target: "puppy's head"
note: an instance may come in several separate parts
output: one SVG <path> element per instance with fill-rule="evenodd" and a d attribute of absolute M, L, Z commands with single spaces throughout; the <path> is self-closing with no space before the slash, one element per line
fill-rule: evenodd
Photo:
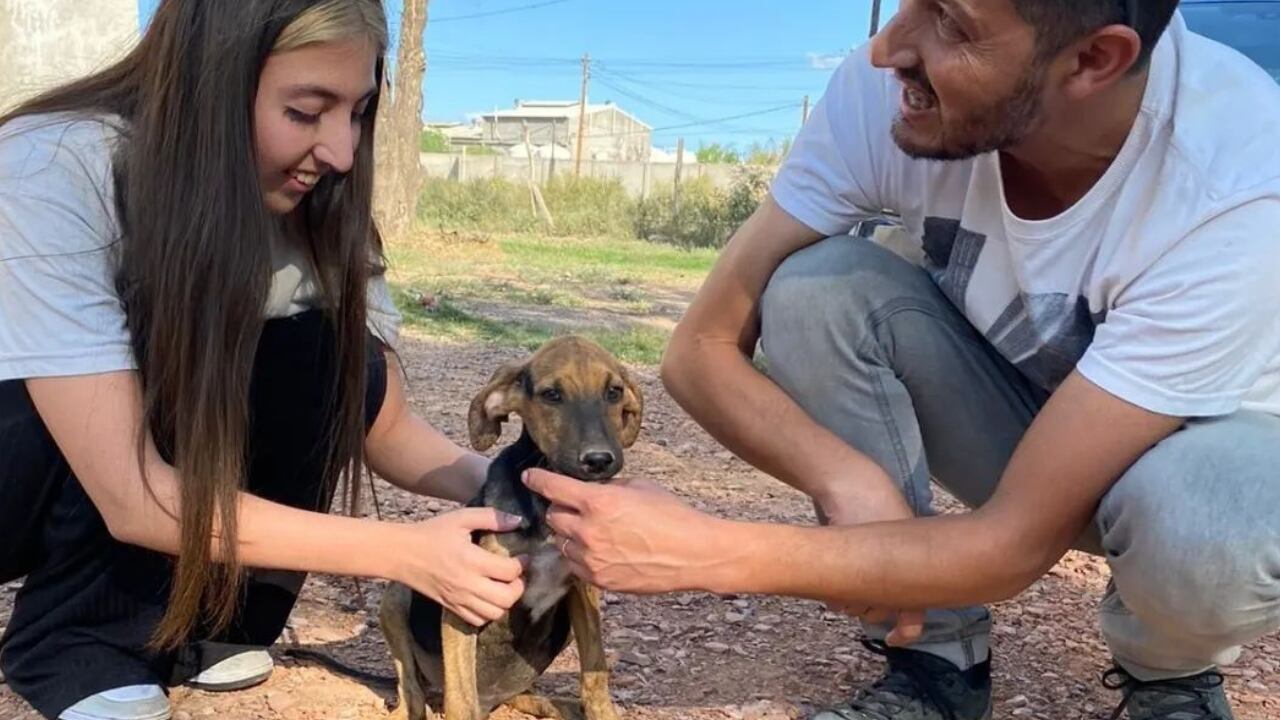
<path fill-rule="evenodd" d="M 644 396 L 620 363 L 598 345 L 579 337 L 561 337 L 547 343 L 526 361 L 509 364 L 498 370 L 469 406 L 469 427 L 472 446 L 481 452 L 490 448 L 501 435 L 501 427 L 512 412 L 520 415 L 530 436 L 547 458 L 551 469 L 559 473 L 587 481 L 609 480 L 621 470 L 623 463 L 622 450 L 632 445 L 640 432 Z"/>

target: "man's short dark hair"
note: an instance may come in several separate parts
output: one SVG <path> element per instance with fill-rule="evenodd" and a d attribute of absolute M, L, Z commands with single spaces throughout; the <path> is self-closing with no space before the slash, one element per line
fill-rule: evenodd
<path fill-rule="evenodd" d="M 1107 25 L 1121 24 L 1131 26 L 1141 38 L 1142 49 L 1134 67 L 1143 68 L 1148 64 L 1154 47 L 1168 26 L 1178 5 L 1178 0 L 1013 0 L 1013 4 L 1022 18 L 1035 28 L 1038 35 L 1038 51 L 1043 58 L 1055 54 L 1071 43 Z"/>

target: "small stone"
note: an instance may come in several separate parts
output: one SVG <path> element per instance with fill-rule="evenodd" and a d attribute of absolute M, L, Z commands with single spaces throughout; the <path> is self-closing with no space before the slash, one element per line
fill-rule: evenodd
<path fill-rule="evenodd" d="M 723 643 L 712 641 L 704 644 L 705 648 L 712 651 L 721 653 L 729 651 L 729 646 Z"/>
<path fill-rule="evenodd" d="M 737 599 L 732 602 L 734 606 L 740 609 L 745 609 L 751 607 L 751 601 L 744 599 Z"/>
<path fill-rule="evenodd" d="M 1017 717 L 1025 717 L 1030 716 L 1034 713 L 1034 709 L 1029 707 L 1022 707 L 1016 709 L 1011 712 L 1011 715 Z"/>
<path fill-rule="evenodd" d="M 769 632 L 773 630 L 773 627 L 766 624 L 760 623 L 753 626 L 753 629 L 758 632 Z"/>
<path fill-rule="evenodd" d="M 1270 691 L 1268 686 L 1260 681 L 1255 681 L 1246 682 L 1246 688 L 1253 692 L 1264 694 Z"/>
<path fill-rule="evenodd" d="M 1013 708 L 1020 708 L 1029 705 L 1029 699 L 1024 695 L 1018 695 L 1009 700 L 1009 706 Z"/>
<path fill-rule="evenodd" d="M 619 655 L 619 661 L 641 667 L 650 667 L 653 663 L 652 658 L 645 654 L 635 650 L 629 650 Z"/>
<path fill-rule="evenodd" d="M 745 620 L 746 615 L 736 612 L 728 612 L 723 616 L 726 623 L 739 623 Z"/>
<path fill-rule="evenodd" d="M 205 717 L 213 717 L 216 713 L 215 709 L 211 707 L 204 707 L 199 713 L 200 716 Z"/>
<path fill-rule="evenodd" d="M 179 710 L 174 712 L 173 717 L 172 715 L 173 720 L 192 720 L 192 715 L 188 712 L 183 710 Z"/>
<path fill-rule="evenodd" d="M 355 720 L 359 713 L 353 708 L 346 708 L 337 715 L 338 720 Z"/>
<path fill-rule="evenodd" d="M 267 704 L 275 713 L 282 714 L 287 710 L 295 705 L 297 701 L 293 696 L 282 693 L 269 693 L 267 696 Z"/>
<path fill-rule="evenodd" d="M 789 716 L 785 709 L 770 701 L 766 700 L 760 701 L 743 707 L 741 711 L 741 716 L 743 720 L 788 720 Z"/>
<path fill-rule="evenodd" d="M 1263 658 L 1259 658 L 1253 662 L 1253 667 L 1261 673 L 1268 675 L 1274 674 L 1277 669 L 1275 665 Z"/>

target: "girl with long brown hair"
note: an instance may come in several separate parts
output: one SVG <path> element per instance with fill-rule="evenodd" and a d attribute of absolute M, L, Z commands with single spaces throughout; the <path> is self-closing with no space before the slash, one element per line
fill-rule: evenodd
<path fill-rule="evenodd" d="M 411 492 L 465 501 L 482 483 L 487 461 L 458 447 L 409 411 L 400 378 L 387 370 L 399 323 L 384 276 L 381 246 L 371 218 L 373 132 L 388 37 L 381 0 L 163 0 L 137 48 L 107 70 L 43 95 L 0 118 L 0 583 L 25 577 L 0 648 L 0 661 L 10 686 L 46 717 L 73 720 L 161 720 L 171 715 L 164 686 L 184 682 L 212 690 L 241 688 L 265 679 L 272 667 L 266 648 L 280 634 L 307 571 L 402 581 L 478 624 L 500 616 L 522 593 L 520 562 L 490 555 L 469 543 L 471 529 L 510 530 L 519 521 L 485 510 L 461 510 L 423 523 L 395 524 L 327 514 L 342 479 L 349 509 L 364 466 Z"/>

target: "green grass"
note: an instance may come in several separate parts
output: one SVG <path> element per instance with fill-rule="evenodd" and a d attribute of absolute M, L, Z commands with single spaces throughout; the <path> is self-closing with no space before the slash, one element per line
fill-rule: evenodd
<path fill-rule="evenodd" d="M 609 275 L 601 280 L 610 283 L 626 284 L 637 280 L 661 283 L 706 276 L 715 260 L 718 252 L 708 249 L 686 250 L 672 246 L 636 240 L 605 240 L 552 239 L 530 235 L 515 235 L 500 240 L 500 246 L 512 262 L 527 271 L 558 272 L 581 277 L 590 277 L 602 271 Z"/>
<path fill-rule="evenodd" d="M 500 235 L 494 242 L 445 244 L 438 241 L 402 243 L 388 249 L 395 279 L 426 292 L 452 294 L 456 297 L 482 297 L 494 293 L 511 301 L 579 307 L 583 289 L 599 289 L 599 294 L 635 289 L 636 296 L 618 299 L 639 300 L 643 293 L 636 285 L 681 290 L 694 290 L 710 270 L 718 254 L 710 249 L 689 250 L 638 240 L 557 238 L 526 234 Z M 544 302 L 528 297 L 535 292 Z"/>
<path fill-rule="evenodd" d="M 657 364 L 669 339 L 670 317 L 651 317 L 660 297 L 665 308 L 676 298 L 689 296 L 705 278 L 718 254 L 712 250 L 689 250 L 637 240 L 597 238 L 556 238 L 530 234 L 443 236 L 425 234 L 388 248 L 392 283 L 408 327 L 428 337 L 452 342 L 477 342 L 533 350 L 556 335 L 566 325 L 577 328 L 573 332 L 593 339 L 626 363 Z M 539 310 L 531 315 L 545 315 L 552 308 L 556 327 L 547 327 L 525 319 L 503 320 L 483 315 L 493 306 Z M 429 312 L 415 300 L 418 293 L 434 297 L 438 306 Z M 601 313 L 618 319 L 602 324 Z"/>
<path fill-rule="evenodd" d="M 412 304 L 402 303 L 406 325 L 419 329 L 435 338 L 466 342 L 478 341 L 532 351 L 559 334 L 547 329 L 522 322 L 501 322 L 467 313 L 449 301 L 443 301 L 431 312 Z M 659 362 L 669 337 L 665 332 L 643 327 L 633 327 L 626 330 L 583 330 L 575 333 L 595 341 L 623 362 L 652 365 Z"/>

